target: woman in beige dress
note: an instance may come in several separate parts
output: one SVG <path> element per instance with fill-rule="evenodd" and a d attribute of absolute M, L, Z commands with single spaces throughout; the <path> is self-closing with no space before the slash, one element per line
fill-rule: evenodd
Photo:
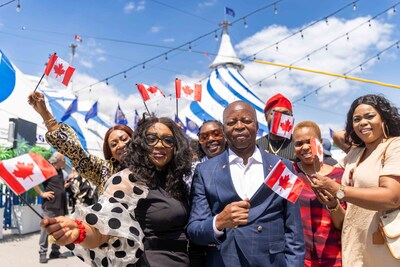
<path fill-rule="evenodd" d="M 400 260 L 394 258 L 384 242 L 379 242 L 378 222 L 381 212 L 399 208 L 400 204 L 400 118 L 397 108 L 391 105 L 389 101 L 382 96 L 376 95 L 366 95 L 360 97 L 353 102 L 347 115 L 346 132 L 348 137 L 359 146 L 352 149 L 340 164 L 345 169 L 341 185 L 330 179 L 317 175 L 313 175 L 313 187 L 324 192 L 327 197 L 335 197 L 348 203 L 342 227 L 342 256 L 343 266 L 355 267 L 360 266 L 400 266 Z M 380 159 L 385 156 L 384 162 Z"/>

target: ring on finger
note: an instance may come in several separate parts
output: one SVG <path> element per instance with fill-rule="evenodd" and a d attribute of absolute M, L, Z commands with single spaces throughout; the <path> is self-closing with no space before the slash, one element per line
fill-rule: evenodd
<path fill-rule="evenodd" d="M 57 240 L 53 235 L 49 235 L 48 238 L 48 242 L 51 243 L 51 244 L 56 242 Z"/>

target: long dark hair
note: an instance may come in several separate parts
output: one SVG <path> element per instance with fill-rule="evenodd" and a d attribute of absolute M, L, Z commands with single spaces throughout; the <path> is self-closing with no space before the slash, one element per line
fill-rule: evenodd
<path fill-rule="evenodd" d="M 150 159 L 149 155 L 153 148 L 145 143 L 145 136 L 149 128 L 156 123 L 161 123 L 167 126 L 172 131 L 175 141 L 173 157 L 171 161 L 161 173 L 165 179 L 165 189 L 168 194 L 177 199 L 183 200 L 187 198 L 187 189 L 183 177 L 191 173 L 191 151 L 190 151 L 188 139 L 185 138 L 181 129 L 172 119 L 165 117 L 158 118 L 154 116 L 148 117 L 144 116 L 138 123 L 131 142 L 126 148 L 126 153 L 123 157 L 124 164 L 128 167 L 137 181 L 142 182 L 149 186 L 154 186 L 160 184 L 160 173 Z"/>
<path fill-rule="evenodd" d="M 359 146 L 365 146 L 365 143 L 358 137 L 354 131 L 353 126 L 353 115 L 355 110 L 358 106 L 362 104 L 366 104 L 371 106 L 378 112 L 382 119 L 382 122 L 386 125 L 387 129 L 385 131 L 389 130 L 387 133 L 389 137 L 400 136 L 400 115 L 397 107 L 393 105 L 382 95 L 369 94 L 360 97 L 353 101 L 349 110 L 347 114 L 347 119 L 345 128 L 346 132 L 346 136 L 345 141 L 348 144 L 355 144 Z"/>

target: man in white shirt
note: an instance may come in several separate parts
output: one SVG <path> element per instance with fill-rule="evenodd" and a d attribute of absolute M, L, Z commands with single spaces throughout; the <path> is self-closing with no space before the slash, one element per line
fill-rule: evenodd
<path fill-rule="evenodd" d="M 208 245 L 206 260 L 206 266 L 304 266 L 304 244 L 300 213 L 298 204 L 293 204 L 275 193 L 263 183 L 266 176 L 279 159 L 277 156 L 267 153 L 256 146 L 256 137 L 258 129 L 258 123 L 254 107 L 248 103 L 241 101 L 237 101 L 230 104 L 224 111 L 223 116 L 224 132 L 228 142 L 228 150 L 221 154 L 199 165 L 195 171 L 193 183 L 192 207 L 188 227 L 188 233 L 191 240 L 198 245 Z M 283 160 L 288 168 L 292 169 L 291 163 L 287 160 Z"/>

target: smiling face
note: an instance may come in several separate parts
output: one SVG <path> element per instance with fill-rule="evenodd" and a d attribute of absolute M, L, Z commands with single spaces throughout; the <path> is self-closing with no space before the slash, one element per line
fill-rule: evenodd
<path fill-rule="evenodd" d="M 175 140 L 172 132 L 165 124 L 157 122 L 153 125 L 149 127 L 146 133 L 146 142 L 153 148 L 148 156 L 157 169 L 162 169 L 172 160 L 174 153 L 174 145 Z"/>
<path fill-rule="evenodd" d="M 256 137 L 258 130 L 258 125 L 257 120 L 256 113 L 253 107 L 249 104 L 241 101 L 236 102 L 232 103 L 224 110 L 223 119 L 225 135 L 228 141 L 230 148 L 239 156 L 243 158 L 247 158 L 252 155 L 256 146 Z"/>
<path fill-rule="evenodd" d="M 198 135 L 199 137 L 199 141 L 202 149 L 209 159 L 220 154 L 225 150 L 226 142 L 225 138 L 223 135 L 223 130 L 217 123 L 213 122 L 207 122 L 202 126 Z"/>
<path fill-rule="evenodd" d="M 112 157 L 116 159 L 118 161 L 120 161 L 121 157 L 125 152 L 125 147 L 127 144 L 131 139 L 129 135 L 124 131 L 120 130 L 114 130 L 114 131 L 110 133 L 108 140 L 108 144 L 111 151 Z"/>
<path fill-rule="evenodd" d="M 380 143 L 384 137 L 382 126 L 382 119 L 380 115 L 376 109 L 370 105 L 365 104 L 361 104 L 355 108 L 352 119 L 353 128 L 354 132 L 367 146 Z"/>
<path fill-rule="evenodd" d="M 305 165 L 313 165 L 314 163 L 314 159 L 312 155 L 310 143 L 310 139 L 313 137 L 319 140 L 319 137 L 315 130 L 311 127 L 300 127 L 295 129 L 292 136 L 293 136 L 295 153 L 295 157 L 296 157 Z"/>

